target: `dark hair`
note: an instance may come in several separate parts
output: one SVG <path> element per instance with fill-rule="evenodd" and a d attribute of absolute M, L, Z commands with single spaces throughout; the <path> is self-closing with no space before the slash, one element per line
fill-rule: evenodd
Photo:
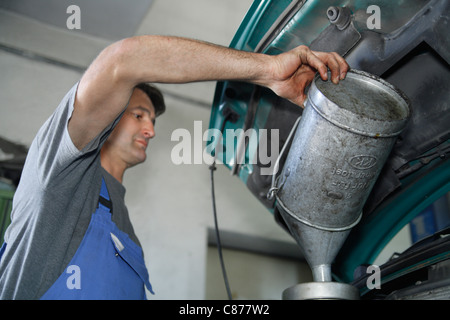
<path fill-rule="evenodd" d="M 154 86 L 147 83 L 140 83 L 134 88 L 137 88 L 145 92 L 153 103 L 155 110 L 155 115 L 158 116 L 165 112 L 166 107 L 165 105 L 164 98 L 160 90 Z"/>

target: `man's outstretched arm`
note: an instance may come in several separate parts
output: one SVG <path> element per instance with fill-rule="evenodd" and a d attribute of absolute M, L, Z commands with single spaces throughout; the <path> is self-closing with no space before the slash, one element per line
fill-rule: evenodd
<path fill-rule="evenodd" d="M 200 41 L 177 37 L 155 36 L 138 36 L 119 41 L 105 48 L 88 68 L 79 83 L 73 115 L 69 123 L 69 133 L 75 145 L 81 149 L 115 119 L 126 105 L 136 85 L 143 82 L 158 83 L 183 83 L 203 81 L 235 80 L 249 82 L 270 88 L 277 94 L 301 106 L 305 98 L 304 88 L 312 79 L 317 70 L 323 79 L 327 80 L 327 69 L 331 71 L 332 82 L 337 82 L 345 77 L 348 67 L 344 59 L 335 53 L 314 52 L 305 46 L 300 46 L 280 55 L 273 56 L 236 50 Z"/>

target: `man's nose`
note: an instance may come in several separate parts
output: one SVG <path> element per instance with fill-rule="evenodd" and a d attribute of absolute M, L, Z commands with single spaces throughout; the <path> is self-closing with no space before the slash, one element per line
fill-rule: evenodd
<path fill-rule="evenodd" d="M 142 129 L 142 132 L 145 137 L 145 138 L 150 139 L 154 137 L 155 135 L 155 131 L 153 122 L 149 121 L 146 121 Z"/>

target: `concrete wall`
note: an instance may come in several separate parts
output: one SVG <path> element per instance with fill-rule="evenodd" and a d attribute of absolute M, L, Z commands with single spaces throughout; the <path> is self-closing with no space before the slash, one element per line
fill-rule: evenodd
<path fill-rule="evenodd" d="M 166 92 L 176 94 L 177 98 L 169 94 L 166 99 L 168 107 L 167 113 L 157 120 L 156 138 L 149 144 L 147 162 L 128 171 L 123 184 L 127 187 L 126 200 L 135 230 L 143 246 L 152 284 L 156 293 L 155 299 L 201 299 L 216 297 L 225 292 L 219 271 L 213 278 L 218 284 L 207 280 L 207 269 L 214 273 L 215 267 L 206 267 L 212 258 L 208 253 L 208 232 L 213 226 L 209 169 L 207 165 L 174 165 L 169 155 L 176 143 L 170 140 L 173 131 L 178 128 L 185 128 L 192 132 L 194 121 L 202 121 L 204 131 L 208 126 L 210 111 L 205 105 L 212 103 L 215 84 L 207 82 L 198 84 L 159 86 Z M 29 145 L 40 126 L 54 110 L 63 96 L 80 77 L 81 72 L 40 61 L 40 57 L 46 57 L 83 68 L 87 67 L 101 50 L 112 41 L 48 25 L 0 8 L 0 45 L 30 54 L 32 59 L 0 49 L 0 136 L 18 143 Z M 252 0 L 154 0 L 136 34 L 162 34 L 187 36 L 228 46 Z M 221 229 L 232 234 L 245 235 L 246 239 L 242 246 L 251 249 L 259 240 L 272 241 L 278 245 L 292 248 L 293 240 L 276 225 L 270 213 L 255 199 L 238 178 L 230 176 L 228 169 L 219 166 L 215 176 L 217 205 Z M 275 292 L 271 284 L 264 285 L 265 281 L 274 281 L 274 275 L 288 272 L 290 277 L 284 279 L 281 286 L 295 284 L 297 279 L 308 275 L 309 270 L 305 270 L 297 260 L 291 260 L 267 258 L 267 266 L 263 268 L 264 254 L 253 274 L 259 274 L 258 284 L 253 291 L 242 293 L 234 291 L 235 296 L 249 298 L 274 298 L 281 296 L 281 292 Z M 223 254 L 230 269 L 240 270 L 249 262 L 240 254 Z M 230 282 L 245 284 L 247 276 L 231 271 Z M 201 102 L 196 104 L 186 98 Z M 65 11 L 55 13 L 66 15 Z"/>

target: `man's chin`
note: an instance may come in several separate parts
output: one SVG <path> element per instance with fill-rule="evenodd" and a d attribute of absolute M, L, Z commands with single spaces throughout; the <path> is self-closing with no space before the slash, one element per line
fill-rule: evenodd
<path fill-rule="evenodd" d="M 145 162 L 145 161 L 147 157 L 145 153 L 144 154 L 144 155 L 138 158 L 138 162 L 135 164 L 139 164 Z"/>
<path fill-rule="evenodd" d="M 144 152 L 135 156 L 133 160 L 130 165 L 130 167 L 133 167 L 144 162 L 145 162 L 146 158 L 147 157 L 145 152 Z"/>

